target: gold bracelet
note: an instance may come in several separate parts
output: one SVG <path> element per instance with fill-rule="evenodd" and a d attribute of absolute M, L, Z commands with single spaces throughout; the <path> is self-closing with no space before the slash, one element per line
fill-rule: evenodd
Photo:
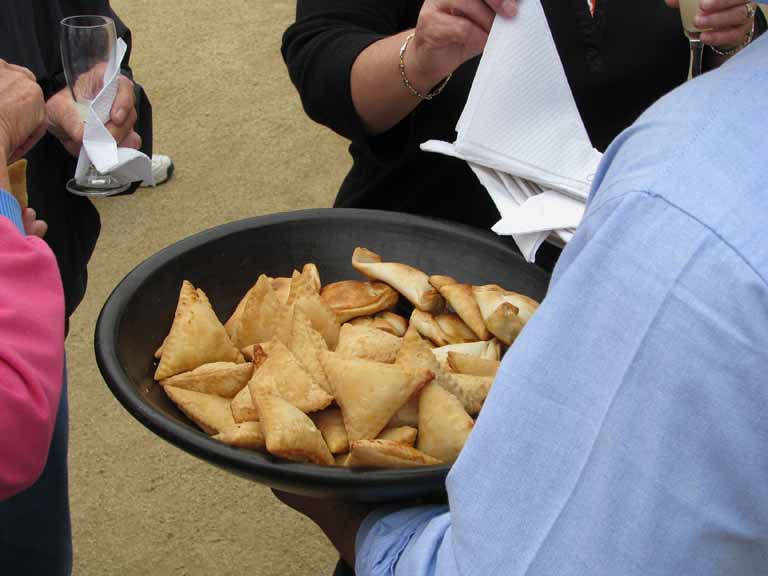
<path fill-rule="evenodd" d="M 404 85 L 413 95 L 423 100 L 430 100 L 442 92 L 453 74 L 450 74 L 434 88 L 425 95 L 421 93 L 411 84 L 406 75 L 404 57 L 405 51 L 410 41 L 415 35 L 415 33 L 410 33 L 407 37 L 399 52 L 399 65 L 401 77 Z"/>

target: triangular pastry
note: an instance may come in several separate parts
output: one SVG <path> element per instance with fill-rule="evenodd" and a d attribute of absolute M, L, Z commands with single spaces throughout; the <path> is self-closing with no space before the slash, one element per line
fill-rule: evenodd
<path fill-rule="evenodd" d="M 164 345 L 161 358 L 154 376 L 158 381 L 180 373 L 192 370 L 204 364 L 217 361 L 232 362 L 242 361 L 242 356 L 239 351 L 232 343 L 210 304 L 204 292 L 185 280 L 182 285 L 173 323 Z"/>
<path fill-rule="evenodd" d="M 280 303 L 287 305 L 290 294 L 291 278 L 287 277 L 275 277 L 270 280 L 271 286 Z"/>
<path fill-rule="evenodd" d="M 320 359 L 333 388 L 336 401 L 341 409 L 346 430 L 350 441 L 376 437 L 399 409 L 413 394 L 434 378 L 432 372 L 425 370 L 414 370 L 392 365 L 346 357 L 334 352 L 320 352 Z"/>
<path fill-rule="evenodd" d="M 403 342 L 401 338 L 375 328 L 344 323 L 341 327 L 338 346 L 335 351 L 349 357 L 366 359 L 379 362 L 388 363 L 394 362 L 397 353 Z"/>
<path fill-rule="evenodd" d="M 430 349 L 433 354 L 441 364 L 447 364 L 447 354 L 452 351 L 479 357 L 483 357 L 484 353 L 487 351 L 489 343 L 485 341 L 475 341 L 477 342 L 451 344 Z"/>
<path fill-rule="evenodd" d="M 418 450 L 402 443 L 378 439 L 372 440 L 360 440 L 351 443 L 350 454 L 344 465 L 353 468 L 402 468 L 435 465 L 440 465 L 441 461 Z"/>
<path fill-rule="evenodd" d="M 254 372 L 248 385 L 251 393 L 252 400 L 255 404 L 261 396 L 272 395 L 279 396 L 304 412 L 312 412 L 320 410 L 328 406 L 334 400 L 301 365 L 287 347 L 278 341 L 274 339 L 267 358 Z"/>
<path fill-rule="evenodd" d="M 425 387 L 420 396 L 419 411 L 419 421 L 417 449 L 446 463 L 452 463 L 456 459 L 472 429 L 474 424 L 473 420 L 465 410 L 462 404 L 454 395 L 435 383 L 430 383 Z"/>
<path fill-rule="evenodd" d="M 349 442 L 340 408 L 328 408 L 320 412 L 315 413 L 310 416 L 315 425 L 321 432 L 332 454 L 345 453 L 349 451 Z"/>
<path fill-rule="evenodd" d="M 302 268 L 302 275 L 303 275 L 311 279 L 314 289 L 315 293 L 319 293 L 322 287 L 321 278 L 316 264 L 310 262 L 305 264 Z"/>
<path fill-rule="evenodd" d="M 401 443 L 410 446 L 414 446 L 418 433 L 417 428 L 410 426 L 398 426 L 400 427 L 386 428 L 379 435 L 378 439 Z"/>
<path fill-rule="evenodd" d="M 232 416 L 230 408 L 230 401 L 221 397 L 166 385 L 164 390 L 168 396 L 180 410 L 204 431 L 211 435 L 216 434 L 221 431 L 236 424 Z"/>
<path fill-rule="evenodd" d="M 252 399 L 249 387 L 247 385 L 232 399 L 230 407 L 234 422 L 239 423 L 259 420 L 258 412 Z"/>
<path fill-rule="evenodd" d="M 320 432 L 309 417 L 300 410 L 288 402 L 276 396 L 263 396 L 256 399 L 256 405 L 259 412 L 268 453 L 294 461 L 305 462 L 312 462 L 317 464 L 334 465 L 334 460 Z"/>
<path fill-rule="evenodd" d="M 430 277 L 430 283 L 437 288 L 450 306 L 456 313 L 470 328 L 475 334 L 479 340 L 487 340 L 492 337 L 486 326 L 479 308 L 474 296 L 472 286 L 467 284 L 460 284 L 451 277 L 435 275 Z"/>
<path fill-rule="evenodd" d="M 257 421 L 252 422 L 246 422 L 224 429 L 212 437 L 225 444 L 236 447 L 254 450 L 265 450 L 265 440 L 261 423 Z"/>
<path fill-rule="evenodd" d="M 317 295 L 318 293 L 317 285 L 315 284 L 315 280 L 310 272 L 304 273 L 300 273 L 294 269 L 291 279 L 289 295 L 287 300 L 287 304 L 293 304 L 299 297 Z"/>
<path fill-rule="evenodd" d="M 334 312 L 339 322 L 343 323 L 360 316 L 369 316 L 394 307 L 399 299 L 399 293 L 392 287 L 382 282 L 366 282 L 355 280 L 345 280 L 325 285 L 322 289 L 319 296 L 328 304 Z"/>
<path fill-rule="evenodd" d="M 446 337 L 449 343 L 460 343 L 477 341 L 477 337 L 474 331 L 456 314 L 439 314 L 434 316 L 436 322 Z"/>
<path fill-rule="evenodd" d="M 445 334 L 433 315 L 415 308 L 410 317 L 410 325 L 416 329 L 422 337 L 428 339 L 439 347 L 445 346 L 451 343 L 446 334 Z"/>
<path fill-rule="evenodd" d="M 166 335 L 166 336 L 161 344 L 158 348 L 154 353 L 154 358 L 159 361 L 161 359 L 165 343 L 168 337 L 168 335 Z"/>
<path fill-rule="evenodd" d="M 294 310 L 293 321 L 293 326 L 290 349 L 298 362 L 327 393 L 332 394 L 332 389 L 318 358 L 318 351 L 328 350 L 327 343 L 320 334 L 313 328 L 309 318 L 298 305 Z"/>
<path fill-rule="evenodd" d="M 408 320 L 399 315 L 389 311 L 384 311 L 372 316 L 365 316 L 351 319 L 347 323 L 353 325 L 361 325 L 379 329 L 395 336 L 403 337 L 406 332 L 408 327 Z"/>
<path fill-rule="evenodd" d="M 444 300 L 437 290 L 429 282 L 429 277 L 422 271 L 406 264 L 394 262 L 383 262 L 381 256 L 370 250 L 358 246 L 353 253 L 351 266 L 369 278 L 387 283 L 404 296 L 418 309 L 427 312 L 439 312 L 444 306 Z"/>
<path fill-rule="evenodd" d="M 447 376 L 450 376 L 440 383 L 443 387 L 457 397 L 469 415 L 474 417 L 479 413 L 493 383 L 494 378 L 487 376 L 479 376 L 455 373 L 452 373 Z"/>
<path fill-rule="evenodd" d="M 7 167 L 7 171 L 9 180 L 10 188 L 9 192 L 13 195 L 18 202 L 21 208 L 24 209 L 28 207 L 28 196 L 26 170 L 27 170 L 27 159 L 20 159 Z"/>
<path fill-rule="evenodd" d="M 271 326 L 265 326 L 261 319 L 261 306 L 265 298 L 269 297 L 277 301 L 275 294 L 271 286 L 271 279 L 262 273 L 256 283 L 246 294 L 227 323 L 230 327 L 229 332 L 233 341 L 239 348 L 270 339 L 273 332 Z"/>
<path fill-rule="evenodd" d="M 236 342 L 235 334 L 237 325 L 241 318 L 245 309 L 247 303 L 252 294 L 256 289 L 257 283 L 254 283 L 240 300 L 235 309 L 224 325 L 227 332 L 233 342 Z"/>
<path fill-rule="evenodd" d="M 191 371 L 175 375 L 160 382 L 163 386 L 172 386 L 219 396 L 230 399 L 235 397 L 237 393 L 245 387 L 251 377 L 254 367 L 252 363 L 215 362 L 202 365 Z"/>
<path fill-rule="evenodd" d="M 511 345 L 539 304 L 532 299 L 519 293 L 506 290 L 497 285 L 473 286 L 473 293 L 486 325 L 491 333 L 492 333 L 507 345 Z"/>
<path fill-rule="evenodd" d="M 447 352 L 447 362 L 452 371 L 454 372 L 479 376 L 486 376 L 495 377 L 501 361 L 488 359 L 453 351 Z"/>
<path fill-rule="evenodd" d="M 334 311 L 317 293 L 299 297 L 294 304 L 294 307 L 303 311 L 309 318 L 313 328 L 320 333 L 326 342 L 328 349 L 335 350 L 338 343 L 340 328 L 340 324 Z"/>

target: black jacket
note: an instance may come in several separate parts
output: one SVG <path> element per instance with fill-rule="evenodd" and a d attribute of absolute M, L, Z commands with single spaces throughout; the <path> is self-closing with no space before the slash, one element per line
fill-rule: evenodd
<path fill-rule="evenodd" d="M 70 156 L 54 137 L 46 135 L 28 155 L 28 187 L 30 204 L 49 225 L 46 240 L 56 255 L 61 273 L 65 292 L 67 316 L 71 315 L 83 297 L 86 288 L 87 272 L 86 268 L 100 232 L 100 220 L 97 210 L 88 199 L 70 194 L 65 188 L 66 181 L 74 176 L 76 159 Z M 12 63 L 27 67 L 34 73 L 44 92 L 46 99 L 66 86 L 62 68 L 59 45 L 59 23 L 64 17 L 80 14 L 99 14 L 114 17 L 118 34 L 127 42 L 129 50 L 123 65 L 123 73 L 132 77 L 129 62 L 131 43 L 130 32 L 110 8 L 108 0 L 3 0 L 0 4 L 0 58 Z M 152 121 L 151 106 L 142 88 L 136 85 L 138 119 L 135 130 L 143 137 L 142 151 L 151 156 L 152 144 Z"/>
<path fill-rule="evenodd" d="M 308 116 L 351 140 L 350 151 L 354 162 L 336 198 L 335 206 L 387 209 L 446 218 L 489 229 L 500 217 L 491 200 L 465 162 L 437 154 L 421 152 L 418 145 L 429 139 L 455 141 L 455 126 L 466 101 L 479 59 L 468 61 L 456 71 L 443 92 L 433 100 L 422 102 L 406 119 L 385 134 L 368 138 L 351 102 L 350 67 L 361 51 L 377 40 L 415 26 L 422 2 L 418 0 L 298 0 L 296 21 L 283 35 L 282 54 Z M 582 119 L 594 146 L 603 151 L 615 136 L 634 121 L 651 103 L 687 79 L 689 60 L 688 43 L 682 32 L 679 12 L 668 8 L 662 0 L 600 0 L 594 19 L 589 13 L 585 0 L 541 0 Z"/>

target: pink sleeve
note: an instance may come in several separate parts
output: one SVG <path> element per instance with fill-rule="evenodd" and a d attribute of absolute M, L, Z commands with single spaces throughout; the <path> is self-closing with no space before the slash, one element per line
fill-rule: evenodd
<path fill-rule="evenodd" d="M 63 378 L 64 346 L 64 301 L 60 277 L 55 258 L 46 244 L 37 237 L 24 237 L 7 218 L 0 216 L 0 501 L 5 499 L 33 484 L 41 473 L 46 461 L 56 417 Z"/>

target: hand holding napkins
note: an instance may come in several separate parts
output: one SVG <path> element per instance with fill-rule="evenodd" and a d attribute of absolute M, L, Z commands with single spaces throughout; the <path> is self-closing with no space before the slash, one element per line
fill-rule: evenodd
<path fill-rule="evenodd" d="M 420 146 L 423 150 L 441 153 L 466 160 L 490 194 L 501 215 L 501 220 L 491 229 L 498 234 L 512 235 L 527 260 L 532 262 L 540 245 L 551 235 L 566 243 L 582 219 L 591 182 L 602 155 L 592 146 L 578 111 L 544 13 L 539 0 L 524 0 L 518 4 L 518 15 L 511 19 L 496 17 L 465 107 L 457 125 L 457 139 L 453 144 L 430 140 Z"/>
<path fill-rule="evenodd" d="M 100 173 L 108 173 L 122 184 L 141 181 L 146 185 L 154 185 L 154 179 L 152 175 L 150 158 L 141 152 L 130 148 L 118 147 L 117 143 L 105 125 L 109 121 L 112 105 L 117 94 L 119 82 L 120 65 L 127 51 L 127 45 L 122 39 L 118 39 L 116 62 L 110 62 L 105 72 L 103 88 L 90 104 L 87 118 L 85 122 L 83 144 L 78 161 L 75 175 L 78 180 L 86 175 L 91 162 Z"/>

